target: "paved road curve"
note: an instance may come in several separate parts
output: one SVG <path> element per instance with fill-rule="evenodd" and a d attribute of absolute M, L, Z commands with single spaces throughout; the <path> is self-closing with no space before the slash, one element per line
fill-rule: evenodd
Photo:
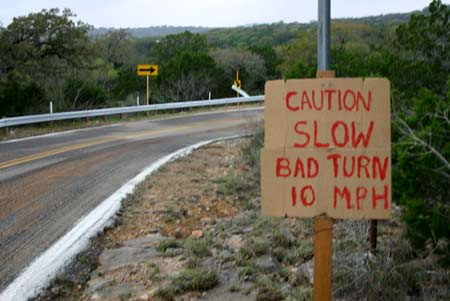
<path fill-rule="evenodd" d="M 0 142 L 0 292 L 4 289 L 27 265 L 67 231 L 79 219 L 154 161 L 178 149 L 197 142 L 210 139 L 251 132 L 262 115 L 261 107 L 241 110 L 211 112 L 165 119 L 134 122 L 15 141 L 7 142 Z"/>

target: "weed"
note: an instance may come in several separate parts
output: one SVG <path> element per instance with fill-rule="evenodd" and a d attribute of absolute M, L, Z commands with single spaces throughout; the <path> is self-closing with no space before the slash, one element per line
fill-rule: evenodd
<path fill-rule="evenodd" d="M 81 264 L 90 265 L 92 264 L 92 259 L 87 256 L 83 255 L 79 255 L 78 258 L 78 260 Z"/>
<path fill-rule="evenodd" d="M 252 265 L 248 265 L 250 266 L 246 266 L 239 268 L 239 275 L 240 279 L 252 280 L 257 273 L 257 269 Z"/>
<path fill-rule="evenodd" d="M 252 177 L 258 179 L 260 178 L 260 153 L 261 149 L 264 145 L 264 124 L 261 122 L 259 125 L 257 130 L 255 134 L 251 139 L 249 143 L 244 146 L 241 150 L 243 158 L 251 168 Z M 259 181 L 257 185 L 259 186 Z"/>
<path fill-rule="evenodd" d="M 188 269 L 183 271 L 176 277 L 172 279 L 170 284 L 166 287 L 157 291 L 156 295 L 159 297 L 171 300 L 176 295 L 178 295 L 188 291 L 205 291 L 212 288 L 218 284 L 218 277 L 215 271 L 208 271 L 192 269 Z"/>
<path fill-rule="evenodd" d="M 310 259 L 313 257 L 314 253 L 314 248 L 313 241 L 310 239 L 306 240 L 301 240 L 300 239 L 299 244 L 296 250 L 299 256 L 300 257 L 305 261 Z"/>
<path fill-rule="evenodd" d="M 246 184 L 243 182 L 241 177 L 233 174 L 228 174 L 223 177 L 219 179 L 216 181 L 219 185 L 218 190 L 217 188 L 217 193 L 221 195 L 233 195 L 237 194 L 241 192 L 246 188 Z"/>
<path fill-rule="evenodd" d="M 299 286 L 301 287 L 297 287 L 294 291 L 293 296 L 285 300 L 294 301 L 307 301 L 312 300 L 313 295 L 313 291 L 311 287 L 307 287 Z"/>
<path fill-rule="evenodd" d="M 257 286 L 258 290 L 256 296 L 256 301 L 280 301 L 285 299 L 281 291 L 278 287 L 278 285 L 273 282 L 269 280 L 265 280 L 267 281 L 258 281 Z"/>
<path fill-rule="evenodd" d="M 64 277 L 58 276 L 54 279 L 54 284 L 57 286 L 65 286 L 71 288 L 74 286 L 74 282 Z"/>
<path fill-rule="evenodd" d="M 273 236 L 272 240 L 274 244 L 274 245 L 279 246 L 286 248 L 290 248 L 290 247 L 294 246 L 295 242 L 296 242 L 295 238 L 290 232 L 287 228 L 283 227 L 284 228 L 279 228 L 275 230 Z"/>
<path fill-rule="evenodd" d="M 204 239 L 192 240 L 194 239 L 186 239 L 183 245 L 186 249 L 190 250 L 195 256 L 200 257 L 205 257 L 210 255 L 209 246 L 210 244 Z"/>
<path fill-rule="evenodd" d="M 193 256 L 189 256 L 186 261 L 185 266 L 186 268 L 191 269 L 197 268 L 201 266 L 202 260 L 198 257 Z"/>
<path fill-rule="evenodd" d="M 130 292 L 126 293 L 121 294 L 119 297 L 118 297 L 120 301 L 123 301 L 130 300 L 130 299 L 132 295 L 132 293 Z"/>
<path fill-rule="evenodd" d="M 290 273 L 290 269 L 287 267 L 282 267 L 282 268 L 279 273 L 280 277 L 284 280 L 288 280 Z"/>
<path fill-rule="evenodd" d="M 275 247 L 272 251 L 272 255 L 280 262 L 285 262 L 293 255 L 291 254 L 295 254 L 295 252 L 291 252 L 288 250 L 282 247 Z"/>
<path fill-rule="evenodd" d="M 240 248 L 239 253 L 240 256 L 245 259 L 249 259 L 252 258 L 266 254 L 270 251 L 271 245 L 269 241 L 264 240 L 260 238 L 255 238 L 255 239 L 248 242 L 242 247 Z"/>
<path fill-rule="evenodd" d="M 231 284 L 228 289 L 230 293 L 231 292 L 239 292 L 240 290 L 240 286 L 237 284 Z"/>
<path fill-rule="evenodd" d="M 168 224 L 171 224 L 175 222 L 175 220 L 173 216 L 167 216 L 166 218 L 165 216 L 164 222 Z"/>
<path fill-rule="evenodd" d="M 147 261 L 149 262 L 146 262 L 146 267 L 153 270 L 152 273 L 154 275 L 159 274 L 160 272 L 160 267 L 155 263 L 151 261 Z"/>
<path fill-rule="evenodd" d="M 156 248 L 156 250 L 160 252 L 164 252 L 169 248 L 181 248 L 182 246 L 182 245 L 178 240 L 171 238 L 167 239 L 166 239 L 159 242 Z"/>

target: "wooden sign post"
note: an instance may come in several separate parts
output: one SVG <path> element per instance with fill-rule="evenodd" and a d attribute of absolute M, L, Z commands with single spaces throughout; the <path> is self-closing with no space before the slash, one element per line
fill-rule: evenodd
<path fill-rule="evenodd" d="M 324 300 L 332 300 L 332 270 L 333 246 L 332 242 L 333 234 L 333 219 L 324 215 L 315 218 L 314 223 L 314 275 L 313 290 L 314 294 L 313 296 L 315 301 Z M 326 70 L 327 71 L 318 70 L 316 76 L 318 78 L 335 78 L 335 72 Z"/>

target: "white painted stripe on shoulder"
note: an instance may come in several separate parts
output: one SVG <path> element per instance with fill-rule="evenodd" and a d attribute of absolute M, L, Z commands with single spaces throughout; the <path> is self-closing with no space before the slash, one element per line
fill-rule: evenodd
<path fill-rule="evenodd" d="M 0 295 L 0 300 L 5 301 L 24 301 L 36 296 L 44 288 L 48 285 L 53 277 L 65 267 L 69 264 L 72 259 L 87 246 L 90 238 L 95 236 L 106 227 L 114 223 L 115 215 L 120 208 L 122 200 L 129 194 L 133 192 L 136 186 L 166 163 L 189 154 L 194 150 L 202 146 L 219 141 L 244 137 L 245 136 L 239 135 L 200 142 L 183 148 L 163 157 L 150 165 L 101 203 L 93 210 L 88 214 L 75 223 L 74 227 L 51 246 L 32 262 Z"/>

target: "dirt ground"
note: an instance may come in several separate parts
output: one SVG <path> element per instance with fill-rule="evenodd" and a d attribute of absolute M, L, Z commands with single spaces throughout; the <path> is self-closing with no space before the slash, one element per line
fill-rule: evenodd
<path fill-rule="evenodd" d="M 66 272 L 58 276 L 52 285 L 35 300 L 231 300 L 311 300 L 313 280 L 313 223 L 311 219 L 275 218 L 260 216 L 259 176 L 254 173 L 254 163 L 248 161 L 249 139 L 236 139 L 210 144 L 179 160 L 169 163 L 138 186 L 134 194 L 128 197 L 118 215 L 117 224 L 92 241 L 90 247 L 76 258 Z M 370 221 L 336 221 L 333 227 L 333 299 L 340 300 L 450 300 L 450 272 L 438 266 L 432 253 L 419 256 L 402 236 L 404 226 L 400 219 L 403 210 L 395 205 L 392 221 L 379 221 L 377 254 L 370 253 L 368 240 Z"/>

